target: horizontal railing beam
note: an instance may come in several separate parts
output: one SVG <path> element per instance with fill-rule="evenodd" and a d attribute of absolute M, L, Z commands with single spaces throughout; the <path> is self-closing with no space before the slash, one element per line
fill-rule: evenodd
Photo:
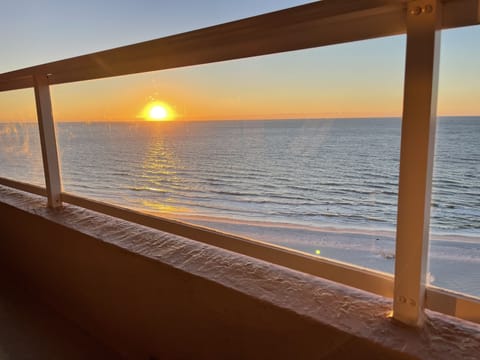
<path fill-rule="evenodd" d="M 441 288 L 430 286 L 426 287 L 426 294 L 425 305 L 428 309 L 473 322 L 480 323 L 480 299 L 451 291 Z"/>
<path fill-rule="evenodd" d="M 47 193 L 46 188 L 14 180 L 1 177 L 0 178 L 0 185 L 2 185 L 19 190 L 30 193 L 42 196 L 47 196 Z"/>
<path fill-rule="evenodd" d="M 34 86 L 33 76 L 29 75 L 27 76 L 20 76 L 22 77 L 8 79 L 4 81 L 0 80 L 0 92 L 7 91 L 22 89 L 30 88 Z M 1 77 L 3 75 L 0 75 L 0 79 Z"/>
<path fill-rule="evenodd" d="M 0 91 L 28 88 L 33 86 L 33 76 L 37 75 L 47 76 L 51 85 L 188 66 L 310 48 L 406 33 L 405 22 L 406 0 L 326 0 L 317 2 L 224 24 L 113 49 L 67 59 L 0 74 Z M 444 0 L 442 28 L 449 28 L 479 24 L 479 0 Z"/>
<path fill-rule="evenodd" d="M 187 66 L 302 49 L 396 34 L 404 32 L 403 1 L 399 0 L 325 0 L 267 14 L 163 38 L 49 63 L 14 71 L 0 75 L 0 91 L 23 87 L 29 83 L 15 82 L 10 88 L 8 83 L 33 75 L 48 75 L 50 84 L 57 84 Z"/>

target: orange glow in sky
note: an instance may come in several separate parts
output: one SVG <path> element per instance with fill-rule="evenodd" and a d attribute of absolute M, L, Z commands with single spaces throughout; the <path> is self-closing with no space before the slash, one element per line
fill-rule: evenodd
<path fill-rule="evenodd" d="M 154 101 L 147 104 L 142 111 L 139 118 L 143 119 L 147 121 L 167 121 L 174 120 L 175 116 L 173 109 L 167 104 L 162 102 Z"/>
<path fill-rule="evenodd" d="M 378 117 L 398 117 L 402 115 L 406 36 L 396 36 L 365 41 L 244 59 L 96 80 L 51 86 L 54 121 L 154 121 L 303 119 Z M 476 81 L 480 73 L 474 46 L 459 46 L 456 33 L 469 37 L 467 30 L 457 30 L 444 33 L 442 45 L 438 101 L 438 116 L 480 116 L 480 82 Z M 0 92 L 0 122 L 18 122 L 37 121 L 33 89 Z M 470 43 L 474 44 L 480 33 L 480 26 L 468 31 L 472 32 Z"/>

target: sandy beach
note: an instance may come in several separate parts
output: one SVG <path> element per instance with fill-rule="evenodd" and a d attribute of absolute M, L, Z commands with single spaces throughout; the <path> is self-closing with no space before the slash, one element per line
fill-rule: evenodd
<path fill-rule="evenodd" d="M 297 250 L 311 254 L 341 261 L 389 273 L 394 273 L 395 257 L 395 232 L 379 229 L 352 229 L 344 228 L 303 226 L 291 224 L 254 221 L 246 221 L 217 217 L 198 216 L 190 214 L 162 214 L 162 216 L 223 231 L 229 233 L 263 241 Z M 429 272 L 428 277 L 431 284 L 438 287 L 442 287 L 458 292 L 480 297 L 480 242 L 478 238 L 464 236 L 433 235 L 430 244 Z"/>

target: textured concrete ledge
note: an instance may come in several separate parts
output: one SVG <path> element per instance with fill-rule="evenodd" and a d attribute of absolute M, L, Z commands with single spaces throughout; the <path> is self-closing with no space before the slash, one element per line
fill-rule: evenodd
<path fill-rule="evenodd" d="M 427 325 L 421 330 L 410 329 L 393 324 L 387 315 L 391 308 L 390 300 L 315 277 L 221 249 L 72 206 L 56 211 L 45 208 L 45 199 L 0 186 L 0 213 L 6 238 L 0 242 L 0 260 L 19 273 L 41 292 L 41 296 L 71 319 L 100 338 L 128 358 L 160 358 L 164 357 L 189 358 L 300 358 L 351 359 L 353 353 L 366 358 L 476 359 L 480 351 L 480 326 L 429 311 Z"/>

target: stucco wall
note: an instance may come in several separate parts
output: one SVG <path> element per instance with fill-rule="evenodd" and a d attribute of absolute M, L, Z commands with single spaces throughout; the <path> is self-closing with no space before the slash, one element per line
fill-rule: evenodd
<path fill-rule="evenodd" d="M 432 313 L 424 330 L 414 330 L 395 325 L 386 315 L 391 306 L 390 300 L 224 250 L 71 206 L 59 211 L 45 209 L 45 199 L 0 187 L 0 216 L 2 227 L 0 246 L 0 263 L 21 281 L 26 281 L 38 297 L 127 358 L 140 359 L 352 359 L 356 358 L 383 359 L 423 358 L 428 359 L 474 359 L 480 351 L 480 327 Z"/>

